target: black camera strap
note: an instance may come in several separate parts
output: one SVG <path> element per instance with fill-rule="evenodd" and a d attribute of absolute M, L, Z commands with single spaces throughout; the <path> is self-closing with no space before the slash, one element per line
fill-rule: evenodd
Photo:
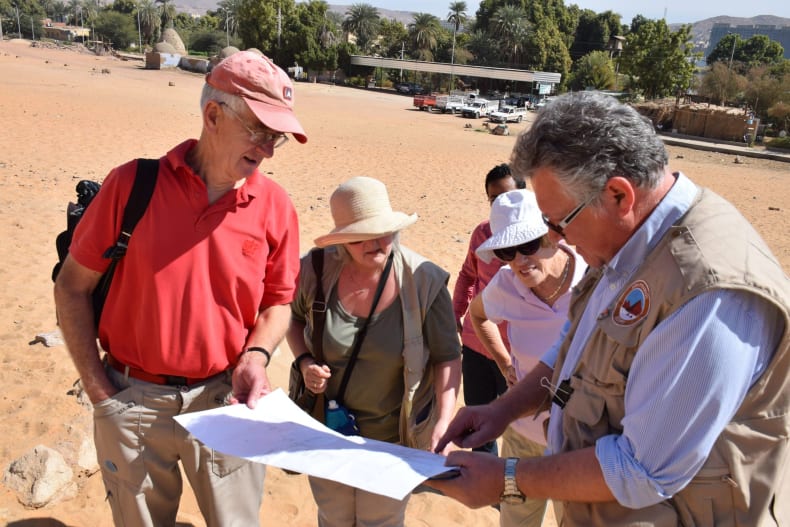
<path fill-rule="evenodd" d="M 365 320 L 362 327 L 356 336 L 353 349 L 347 366 L 344 373 L 338 393 L 335 399 L 339 405 L 343 405 L 344 395 L 346 389 L 354 366 L 367 332 L 368 325 L 375 312 L 378 303 L 385 287 L 393 262 L 394 251 L 392 250 L 379 280 L 370 311 L 368 316 Z"/>

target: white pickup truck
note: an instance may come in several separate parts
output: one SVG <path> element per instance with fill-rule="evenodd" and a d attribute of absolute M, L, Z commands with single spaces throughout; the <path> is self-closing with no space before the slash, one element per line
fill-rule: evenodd
<path fill-rule="evenodd" d="M 449 112 L 454 114 L 461 111 L 465 103 L 465 98 L 460 95 L 442 95 L 436 97 L 436 101 L 435 108 L 443 113 Z"/>
<path fill-rule="evenodd" d="M 512 106 L 504 106 L 499 109 L 488 114 L 488 119 L 492 122 L 500 123 L 515 122 L 520 122 L 526 117 L 526 109 Z"/>
<path fill-rule="evenodd" d="M 480 118 L 488 115 L 494 103 L 489 102 L 488 100 L 476 98 L 467 105 L 462 108 L 461 112 L 463 117 L 467 117 Z"/>

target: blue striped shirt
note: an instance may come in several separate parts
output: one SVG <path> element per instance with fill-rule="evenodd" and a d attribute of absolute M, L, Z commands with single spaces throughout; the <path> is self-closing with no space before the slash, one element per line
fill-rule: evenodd
<path fill-rule="evenodd" d="M 781 338 L 784 326 L 779 309 L 755 295 L 733 290 L 719 290 L 698 295 L 657 326 L 642 344 L 632 364 L 624 397 L 625 411 L 622 434 L 604 436 L 597 441 L 595 451 L 607 484 L 619 503 L 629 508 L 640 508 L 652 505 L 672 496 L 686 486 L 703 465 L 715 441 L 737 410 L 750 387 L 766 368 Z M 602 277 L 591 296 L 570 347 L 560 378 L 569 378 L 575 368 L 585 343 L 595 327 L 597 314 L 611 304 L 635 271 L 666 232 L 688 209 L 698 190 L 688 178 L 680 173 L 673 187 L 645 222 L 606 266 Z M 561 408 L 552 405 L 547 452 L 558 452 L 562 443 Z M 557 349 L 555 345 L 541 360 L 554 365 Z"/>

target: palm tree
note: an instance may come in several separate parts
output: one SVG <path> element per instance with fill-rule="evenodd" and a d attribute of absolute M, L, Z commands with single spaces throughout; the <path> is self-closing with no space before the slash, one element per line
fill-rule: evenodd
<path fill-rule="evenodd" d="M 176 15 L 176 9 L 171 0 L 155 0 L 155 3 L 161 3 L 160 15 L 161 17 L 161 27 L 167 27 L 172 28 Z"/>
<path fill-rule="evenodd" d="M 148 44 L 152 44 L 157 40 L 159 31 L 161 26 L 161 20 L 157 6 L 150 0 L 143 0 L 138 7 L 138 11 L 140 19 L 141 32 L 143 36 L 143 41 Z"/>
<path fill-rule="evenodd" d="M 498 8 L 490 22 L 493 28 L 493 32 L 499 40 L 501 44 L 503 54 L 508 62 L 515 63 L 519 52 L 523 47 L 527 37 L 530 28 L 525 11 L 522 7 L 514 5 L 505 5 Z"/>
<path fill-rule="evenodd" d="M 66 4 L 62 0 L 58 0 L 53 3 L 53 20 L 60 22 L 64 22 L 67 20 L 68 8 Z"/>
<path fill-rule="evenodd" d="M 350 9 L 346 11 L 346 18 L 343 22 L 343 29 L 349 33 L 353 33 L 356 37 L 358 46 L 366 53 L 369 48 L 371 43 L 377 35 L 380 18 L 378 10 L 371 5 L 362 3 L 352 5 Z"/>
<path fill-rule="evenodd" d="M 413 20 L 408 27 L 410 36 L 418 57 L 420 60 L 429 61 L 433 61 L 433 51 L 437 46 L 438 40 L 442 30 L 439 19 L 434 15 L 427 13 L 415 13 Z"/>
<path fill-rule="evenodd" d="M 455 55 L 456 37 L 457 33 L 460 28 L 468 19 L 466 11 L 467 7 L 466 2 L 462 1 L 450 2 L 449 11 L 446 21 L 453 24 L 453 36 L 451 56 L 451 80 L 450 86 L 453 87 L 453 80 L 452 67 L 454 64 Z"/>

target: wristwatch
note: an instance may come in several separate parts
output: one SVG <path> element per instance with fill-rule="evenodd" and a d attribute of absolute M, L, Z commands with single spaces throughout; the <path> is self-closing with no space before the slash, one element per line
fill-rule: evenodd
<path fill-rule="evenodd" d="M 504 489 L 500 499 L 503 503 L 516 505 L 525 503 L 526 497 L 518 488 L 516 480 L 516 468 L 519 458 L 511 457 L 506 459 L 505 463 L 504 478 Z"/>

